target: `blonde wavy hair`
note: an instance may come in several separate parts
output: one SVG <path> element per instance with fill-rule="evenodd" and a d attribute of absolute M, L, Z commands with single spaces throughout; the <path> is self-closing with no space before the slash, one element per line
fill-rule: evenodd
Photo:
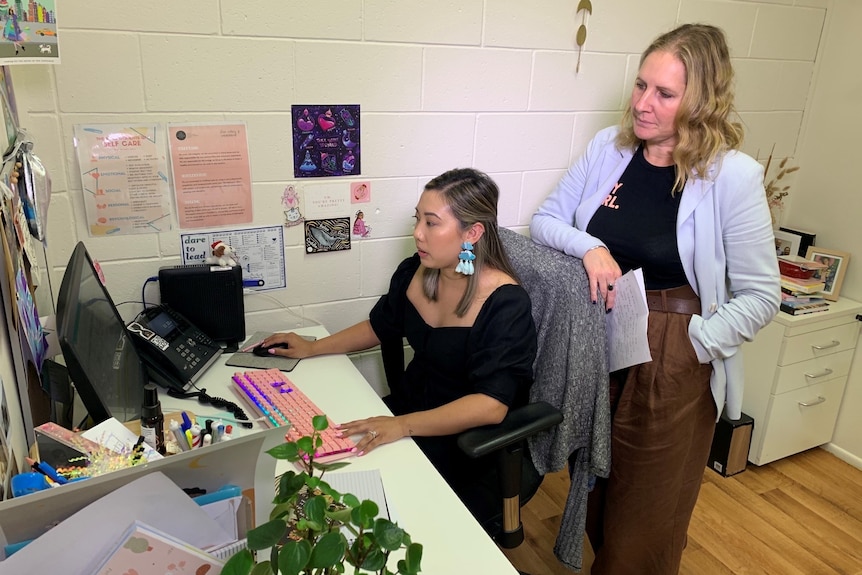
<path fill-rule="evenodd" d="M 733 82 L 734 74 L 724 33 L 716 26 L 697 24 L 685 24 L 656 38 L 641 56 L 640 65 L 652 52 L 665 52 L 673 54 L 684 64 L 686 72 L 686 89 L 675 118 L 678 140 L 672 154 L 676 170 L 673 192 L 681 191 L 690 176 L 704 178 L 708 168 L 721 152 L 740 148 L 743 138 L 743 129 L 740 123 L 731 121 L 730 117 L 735 115 Z M 642 141 L 634 134 L 632 110 L 629 105 L 623 116 L 616 142 L 620 148 L 635 149 Z"/>

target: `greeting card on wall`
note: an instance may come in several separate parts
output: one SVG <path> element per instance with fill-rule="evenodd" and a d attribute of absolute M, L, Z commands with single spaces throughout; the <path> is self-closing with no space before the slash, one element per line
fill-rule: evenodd
<path fill-rule="evenodd" d="M 252 219 L 251 177 L 246 127 L 244 123 L 228 124 L 189 124 L 183 125 L 169 124 L 168 128 L 173 178 L 180 228 L 196 228 L 250 223 Z"/>
<path fill-rule="evenodd" d="M 292 113 L 294 168 L 295 177 L 330 177 L 360 175 L 360 105 L 292 105 Z"/>
<path fill-rule="evenodd" d="M 332 218 L 317 220 L 308 220 L 304 222 L 306 253 L 314 253 L 347 250 L 351 249 L 350 228 L 350 217 Z"/>
<path fill-rule="evenodd" d="M 156 124 L 131 126 L 113 125 L 74 125 L 74 136 L 89 231 L 91 236 L 161 232 L 172 229 L 171 209 L 162 129 Z"/>

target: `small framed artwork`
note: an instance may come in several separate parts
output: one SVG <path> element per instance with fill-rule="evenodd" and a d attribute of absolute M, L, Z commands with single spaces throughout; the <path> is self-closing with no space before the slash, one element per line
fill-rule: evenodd
<path fill-rule="evenodd" d="M 798 253 L 801 237 L 798 235 L 778 230 L 774 231 L 776 254 L 778 256 L 784 256 L 797 255 Z"/>
<path fill-rule="evenodd" d="M 809 247 L 806 255 L 807 259 L 820 262 L 826 265 L 827 267 L 816 272 L 814 277 L 818 277 L 824 281 L 825 287 L 822 291 L 824 298 L 831 301 L 835 301 L 839 298 L 841 286 L 850 260 L 850 253 L 812 246 Z"/>

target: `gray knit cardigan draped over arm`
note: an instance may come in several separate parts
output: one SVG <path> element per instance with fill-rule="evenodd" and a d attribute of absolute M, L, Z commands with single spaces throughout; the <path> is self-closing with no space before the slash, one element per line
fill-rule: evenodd
<path fill-rule="evenodd" d="M 565 418 L 558 427 L 529 439 L 531 457 L 540 474 L 562 470 L 568 464 L 571 486 L 554 550 L 558 560 L 579 572 L 582 566 L 587 497 L 592 476 L 608 477 L 610 467 L 610 412 L 608 396 L 608 376 L 604 304 L 592 303 L 589 296 L 588 279 L 581 260 L 533 242 L 528 238 L 501 227 L 501 240 L 523 286 L 531 297 L 533 314 L 538 336 L 538 352 L 534 367 L 534 381 L 530 396 L 531 401 L 545 401 L 561 410 Z"/>

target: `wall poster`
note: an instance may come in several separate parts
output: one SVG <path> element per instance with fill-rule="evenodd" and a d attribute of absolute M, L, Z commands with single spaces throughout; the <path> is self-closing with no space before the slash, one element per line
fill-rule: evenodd
<path fill-rule="evenodd" d="M 284 251 L 284 235 L 282 226 L 273 226 L 232 230 L 221 230 L 181 234 L 182 258 L 183 265 L 202 264 L 210 254 L 212 244 L 223 241 L 235 251 L 234 258 L 241 267 L 244 286 L 253 289 L 266 290 L 286 287 L 286 269 Z"/>
<path fill-rule="evenodd" d="M 79 166 L 89 231 L 91 236 L 148 233 L 167 231 L 172 227 L 171 209 L 162 128 L 156 124 L 131 126 L 113 125 L 74 125 L 74 140 Z"/>
<path fill-rule="evenodd" d="M 294 172 L 295 177 L 332 177 L 357 175 L 361 173 L 360 158 L 360 105 L 292 105 Z"/>
<path fill-rule="evenodd" d="M 252 195 L 250 167 L 246 125 L 242 123 L 168 125 L 173 180 L 180 228 L 198 228 L 252 223 Z"/>

